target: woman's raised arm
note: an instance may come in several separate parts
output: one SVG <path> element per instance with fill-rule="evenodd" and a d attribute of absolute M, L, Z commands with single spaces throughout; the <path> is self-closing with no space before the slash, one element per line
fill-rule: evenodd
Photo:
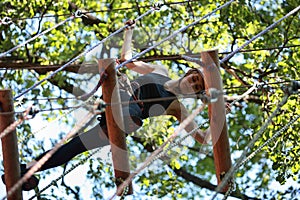
<path fill-rule="evenodd" d="M 127 64 L 126 65 L 127 68 L 131 69 L 136 72 L 142 74 L 147 74 L 153 72 L 153 73 L 157 73 L 163 75 L 168 76 L 168 72 L 166 68 L 165 67 L 161 65 L 157 65 L 146 63 L 142 61 L 134 61 Z M 133 29 L 135 25 L 131 20 L 127 21 L 126 24 L 131 25 L 131 26 L 125 30 L 124 38 L 124 42 L 122 48 L 121 57 L 121 61 L 125 61 L 131 59 L 132 57 L 132 51 L 131 47 L 132 43 Z"/>

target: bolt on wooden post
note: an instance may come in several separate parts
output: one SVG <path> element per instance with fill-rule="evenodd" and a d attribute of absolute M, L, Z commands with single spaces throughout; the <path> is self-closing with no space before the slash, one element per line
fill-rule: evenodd
<path fill-rule="evenodd" d="M 218 97 L 218 101 L 214 103 L 209 104 L 208 109 L 209 109 L 210 129 L 212 137 L 213 148 L 214 156 L 214 160 L 218 184 L 220 184 L 224 175 L 228 172 L 232 165 L 231 161 L 229 141 L 227 131 L 225 104 L 224 100 L 223 95 Z M 210 51 L 201 52 L 201 57 L 203 64 L 203 71 L 205 79 L 205 86 L 207 92 L 209 88 L 214 88 L 222 92 L 223 91 L 219 60 L 218 55 L 218 50 L 212 50 Z M 223 190 L 223 192 L 228 191 L 228 184 Z"/>
<path fill-rule="evenodd" d="M 3 160 L 5 177 L 6 187 L 6 191 L 8 192 L 20 178 L 20 170 L 19 155 L 18 148 L 16 130 L 12 131 L 1 139 L 2 145 Z M 0 132 L 2 132 L 10 125 L 14 122 L 14 114 L 13 99 L 11 90 L 0 90 Z M 18 190 L 8 197 L 8 200 L 22 200 L 22 191 L 20 187 Z"/>
<path fill-rule="evenodd" d="M 108 135 L 111 147 L 112 157 L 114 170 L 116 181 L 117 186 L 121 185 L 122 183 L 130 174 L 129 158 L 127 149 L 126 140 L 126 136 L 124 130 L 123 114 L 121 104 L 120 105 L 121 100 L 119 90 L 116 71 L 115 67 L 116 67 L 115 59 L 102 59 L 98 61 L 98 65 L 100 74 L 104 69 L 107 76 L 102 85 L 102 89 L 103 99 L 108 105 L 105 110 L 107 129 L 108 127 Z M 127 195 L 132 194 L 132 184 L 130 184 L 128 190 Z M 123 191 L 122 191 L 116 195 L 120 195 L 119 196 L 123 194 Z"/>

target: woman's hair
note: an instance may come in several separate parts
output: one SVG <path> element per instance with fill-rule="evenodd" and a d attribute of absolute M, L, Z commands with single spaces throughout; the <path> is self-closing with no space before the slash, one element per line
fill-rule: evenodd
<path fill-rule="evenodd" d="M 203 73 L 198 69 L 196 68 L 192 68 L 190 69 L 186 72 L 182 78 L 183 78 L 189 75 L 194 73 L 199 74 L 202 78 L 202 86 L 203 86 L 202 90 L 198 91 L 200 92 L 194 93 L 196 94 L 201 94 L 203 93 L 205 89 L 204 87 L 205 85 L 204 81 L 204 77 Z"/>

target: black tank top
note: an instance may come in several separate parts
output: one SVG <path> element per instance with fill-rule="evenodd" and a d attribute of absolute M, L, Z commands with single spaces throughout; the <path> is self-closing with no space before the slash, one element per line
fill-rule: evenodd
<path fill-rule="evenodd" d="M 142 119 L 146 119 L 146 118 L 154 116 L 158 116 L 164 114 L 166 110 L 170 105 L 176 98 L 176 96 L 172 93 L 166 90 L 165 91 L 164 85 L 167 81 L 171 80 L 170 78 L 156 73 L 151 73 L 138 77 L 135 81 L 139 83 L 139 99 L 142 100 L 157 98 L 174 97 L 174 99 L 155 101 L 148 102 L 144 102 L 144 105 L 142 113 Z"/>

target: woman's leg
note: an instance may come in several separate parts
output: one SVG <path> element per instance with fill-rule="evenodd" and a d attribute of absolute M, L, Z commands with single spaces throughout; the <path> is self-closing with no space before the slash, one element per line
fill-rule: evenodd
<path fill-rule="evenodd" d="M 89 150 L 99 147 L 102 147 L 110 144 L 107 137 L 105 133 L 106 132 L 106 128 L 101 128 L 99 124 L 97 126 L 86 132 L 79 135 L 72 139 L 67 143 L 61 146 L 41 168 L 40 171 L 56 167 L 68 162 L 70 160 L 77 155 L 86 151 Z M 41 159 L 48 151 L 38 156 L 35 160 L 37 161 Z"/>

